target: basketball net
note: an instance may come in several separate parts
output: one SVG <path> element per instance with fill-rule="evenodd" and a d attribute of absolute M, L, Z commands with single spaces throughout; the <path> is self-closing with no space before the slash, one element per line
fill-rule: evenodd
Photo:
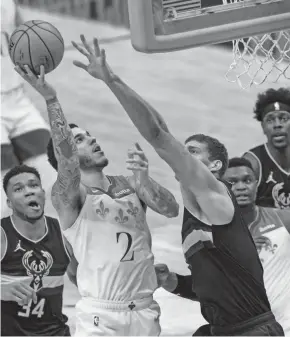
<path fill-rule="evenodd" d="M 290 80 L 290 31 L 283 31 L 233 40 L 233 60 L 226 74 L 226 79 L 230 82 L 238 83 L 241 88 L 248 89 L 255 85 L 259 85 L 267 81 L 268 82 L 276 83 L 282 77 Z M 247 1 L 253 1 L 257 2 L 257 0 L 222 0 L 227 3 L 235 3 Z"/>

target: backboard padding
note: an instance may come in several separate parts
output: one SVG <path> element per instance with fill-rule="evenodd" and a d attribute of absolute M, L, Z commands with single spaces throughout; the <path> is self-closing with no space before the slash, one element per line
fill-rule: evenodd
<path fill-rule="evenodd" d="M 235 8 L 220 12 L 200 14 L 193 17 L 179 18 L 169 21 L 164 21 L 164 28 L 166 33 L 163 35 L 156 35 L 154 29 L 155 25 L 152 10 L 152 0 L 129 0 L 129 12 L 131 31 L 131 39 L 133 47 L 139 51 L 149 53 L 163 52 L 189 48 L 210 44 L 225 42 L 239 38 L 287 29 L 290 29 L 290 0 L 280 1 L 241 8 Z"/>

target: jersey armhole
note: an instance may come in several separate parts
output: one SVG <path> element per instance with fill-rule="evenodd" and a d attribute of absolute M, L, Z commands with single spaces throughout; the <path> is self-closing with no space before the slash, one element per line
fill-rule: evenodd
<path fill-rule="evenodd" d="M 65 238 L 63 233 L 61 227 L 59 220 L 55 218 L 52 218 L 54 223 L 55 223 L 57 227 L 58 225 L 59 233 L 59 234 L 61 237 L 64 250 L 69 260 L 71 259 L 71 255 L 68 250 L 67 247 L 66 243 L 65 242 L 67 241 L 69 243 L 67 239 Z"/>
<path fill-rule="evenodd" d="M 3 260 L 6 255 L 8 247 L 8 241 L 6 233 L 2 226 L 1 227 L 1 236 L 2 238 L 2 234 L 5 239 L 5 250 L 3 254 L 2 253 L 2 243 L 1 246 L 1 261 Z M 2 242 L 2 239 L 1 240 Z"/>

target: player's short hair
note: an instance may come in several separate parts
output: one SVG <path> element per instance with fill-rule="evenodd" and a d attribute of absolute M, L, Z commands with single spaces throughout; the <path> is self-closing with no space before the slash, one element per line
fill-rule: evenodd
<path fill-rule="evenodd" d="M 273 104 L 277 102 L 280 103 L 290 106 L 290 89 L 288 88 L 280 88 L 276 90 L 276 89 L 271 88 L 262 93 L 258 94 L 257 100 L 255 104 L 254 111 L 254 118 L 261 122 L 262 121 L 264 116 L 263 116 L 265 108 L 271 104 Z"/>
<path fill-rule="evenodd" d="M 41 182 L 41 178 L 39 173 L 37 169 L 33 167 L 29 166 L 22 164 L 24 165 L 19 165 L 12 168 L 6 173 L 3 179 L 3 188 L 6 194 L 7 194 L 7 187 L 9 182 L 11 178 L 18 175 L 22 173 L 30 173 L 34 174 Z"/>
<path fill-rule="evenodd" d="M 210 156 L 209 159 L 212 160 L 220 160 L 222 163 L 222 167 L 218 172 L 220 176 L 223 176 L 228 166 L 228 153 L 226 147 L 219 141 L 215 138 L 202 134 L 196 134 L 189 137 L 185 140 L 185 144 L 193 140 L 194 140 L 201 143 L 207 144 L 208 150 Z"/>
<path fill-rule="evenodd" d="M 254 172 L 252 165 L 249 160 L 245 159 L 247 158 L 239 157 L 234 157 L 229 160 L 228 168 L 239 167 L 247 167 L 251 169 Z"/>
<path fill-rule="evenodd" d="M 50 139 L 47 146 L 47 152 L 48 160 L 52 167 L 57 171 L 58 167 L 58 163 L 56 158 L 55 156 L 53 144 L 52 138 L 50 138 Z M 69 126 L 71 129 L 76 128 L 80 127 L 79 126 L 73 123 L 70 123 Z"/>

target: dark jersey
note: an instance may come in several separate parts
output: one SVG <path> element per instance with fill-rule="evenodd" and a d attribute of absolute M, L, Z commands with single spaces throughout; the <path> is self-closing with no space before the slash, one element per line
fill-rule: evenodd
<path fill-rule="evenodd" d="M 278 164 L 271 155 L 268 149 L 266 144 L 251 149 L 248 153 L 252 154 L 259 162 L 260 170 L 260 176 L 257 195 L 256 204 L 263 207 L 273 207 L 283 209 L 290 209 L 290 173 L 288 173 L 282 168 Z"/>
<path fill-rule="evenodd" d="M 14 226 L 10 217 L 1 219 L 1 226 L 6 235 L 7 243 L 7 249 L 1 264 L 1 283 L 7 284 L 6 287 L 13 281 L 20 281 L 29 285 L 37 291 L 37 304 L 30 301 L 28 305 L 20 306 L 14 301 L 5 300 L 5 294 L 2 293 L 1 308 L 1 334 L 18 336 L 25 335 L 29 336 L 38 335 L 46 336 L 61 335 L 69 335 L 69 329 L 66 323 L 68 318 L 62 314 L 64 275 L 69 263 L 69 259 L 64 245 L 60 228 L 58 221 L 54 218 L 46 217 L 46 221 L 47 229 L 45 235 L 37 241 L 33 241 L 21 235 Z"/>
<path fill-rule="evenodd" d="M 248 228 L 244 222 L 240 210 L 232 193 L 228 184 L 227 187 L 233 201 L 235 209 L 234 216 L 231 222 L 225 225 L 209 225 L 204 223 L 195 217 L 185 208 L 184 213 L 182 232 L 182 244 L 186 260 L 192 273 L 192 289 L 201 304 L 201 311 L 205 319 L 212 325 L 224 326 L 236 324 L 270 311 L 270 307 L 263 281 L 263 269 L 257 253 L 255 245 Z"/>

